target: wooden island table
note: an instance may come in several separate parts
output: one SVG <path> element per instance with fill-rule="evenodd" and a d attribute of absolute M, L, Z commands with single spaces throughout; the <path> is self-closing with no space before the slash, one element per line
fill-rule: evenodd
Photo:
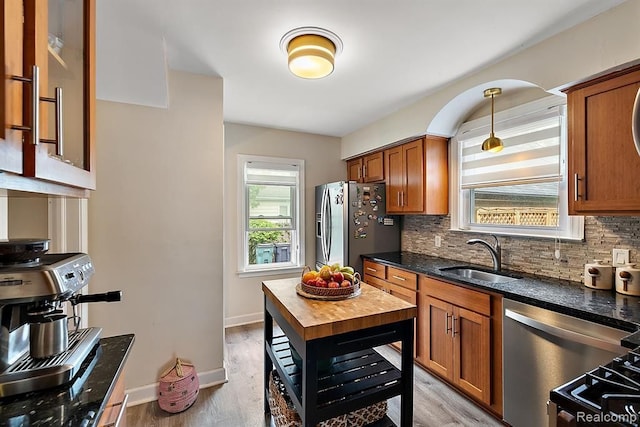
<path fill-rule="evenodd" d="M 305 427 L 316 426 L 319 422 L 375 404 L 397 395 L 401 395 L 400 423 L 401 427 L 411 427 L 413 415 L 413 365 L 414 323 L 418 307 L 361 282 L 361 294 L 355 297 L 336 301 L 328 301 L 305 298 L 296 293 L 297 278 L 263 281 L 265 323 L 264 330 L 265 354 L 264 358 L 265 414 L 270 411 L 268 400 L 270 372 L 275 368 Z M 375 351 L 374 347 L 401 341 L 401 367 L 397 368 Z M 293 362 L 289 346 L 296 350 L 302 360 L 301 370 Z M 326 371 L 318 371 L 318 365 L 328 360 L 333 361 Z M 274 331 L 274 320 L 284 334 Z"/>

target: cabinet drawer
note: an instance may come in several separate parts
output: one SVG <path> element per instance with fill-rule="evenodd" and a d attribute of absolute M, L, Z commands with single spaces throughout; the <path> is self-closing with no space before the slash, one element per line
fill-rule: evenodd
<path fill-rule="evenodd" d="M 417 290 L 417 274 L 409 272 L 404 270 L 389 266 L 387 269 L 387 281 L 412 290 Z"/>
<path fill-rule="evenodd" d="M 404 287 L 389 283 L 388 286 L 388 292 L 392 295 L 412 304 L 417 305 L 417 292 L 414 290 L 408 289 Z"/>
<path fill-rule="evenodd" d="M 125 414 L 128 397 L 125 393 L 124 375 L 121 374 L 115 385 L 111 395 L 108 400 L 105 408 L 98 422 L 98 427 L 126 427 L 126 414 Z"/>
<path fill-rule="evenodd" d="M 388 291 L 388 283 L 385 281 L 377 277 L 365 274 L 364 278 L 364 282 L 370 285 L 382 290 L 386 292 Z"/>
<path fill-rule="evenodd" d="M 491 316 L 491 296 L 487 294 L 468 289 L 461 286 L 450 284 L 421 275 L 420 278 L 420 289 L 423 294 L 432 296 L 439 299 L 450 303 L 487 316 Z"/>
<path fill-rule="evenodd" d="M 364 260 L 363 269 L 363 273 L 366 275 L 373 276 L 385 280 L 386 278 L 386 266 L 369 260 Z"/>

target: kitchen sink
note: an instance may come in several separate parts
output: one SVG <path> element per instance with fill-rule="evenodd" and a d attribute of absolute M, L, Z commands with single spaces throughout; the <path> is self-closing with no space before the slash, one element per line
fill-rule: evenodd
<path fill-rule="evenodd" d="M 441 268 L 439 271 L 453 274 L 463 278 L 487 281 L 489 282 L 496 283 L 508 282 L 520 279 L 518 276 L 503 274 L 505 273 L 487 271 L 467 266 L 456 266 L 454 267 Z"/>

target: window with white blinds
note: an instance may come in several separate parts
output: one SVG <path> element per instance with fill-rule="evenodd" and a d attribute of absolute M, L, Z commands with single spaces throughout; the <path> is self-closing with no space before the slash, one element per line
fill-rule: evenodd
<path fill-rule="evenodd" d="M 459 194 L 459 199 L 452 201 L 452 229 L 514 235 L 576 239 L 583 239 L 583 217 L 569 217 L 567 208 L 566 173 L 566 108 L 563 97 L 550 97 L 498 113 L 495 117 L 495 135 L 501 139 L 505 149 L 496 153 L 481 150 L 481 145 L 490 133 L 490 117 L 479 119 L 462 124 L 458 133 L 452 140 L 452 169 L 454 174 L 452 194 Z"/>
<path fill-rule="evenodd" d="M 554 182 L 563 179 L 560 167 L 561 116 L 560 110 L 565 107 L 556 106 L 542 112 L 536 112 L 520 117 L 503 121 L 495 125 L 495 132 L 503 141 L 504 149 L 496 153 L 481 150 L 482 143 L 488 136 L 490 128 L 486 127 L 468 132 L 460 136 L 461 162 L 461 188 L 465 189 L 477 187 L 504 185 L 528 182 Z"/>
<path fill-rule="evenodd" d="M 239 251 L 239 273 L 264 272 L 282 272 L 287 269 L 299 268 L 303 259 L 304 236 L 303 215 L 304 185 L 304 161 L 297 159 L 274 158 L 259 156 L 239 155 L 238 160 L 239 180 L 239 190 L 238 194 L 242 195 L 240 210 L 242 214 Z"/>

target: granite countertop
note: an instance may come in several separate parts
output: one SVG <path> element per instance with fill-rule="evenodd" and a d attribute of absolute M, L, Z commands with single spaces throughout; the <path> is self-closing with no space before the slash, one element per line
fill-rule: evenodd
<path fill-rule="evenodd" d="M 435 257 L 411 252 L 388 252 L 363 255 L 364 258 L 385 263 L 449 282 L 500 294 L 505 298 L 540 307 L 630 332 L 630 335 L 623 340 L 623 345 L 632 348 L 640 346 L 640 297 L 623 295 L 611 290 L 597 290 L 588 288 L 581 283 L 577 282 L 532 275 L 515 271 L 503 270 L 503 274 L 520 277 L 511 281 L 496 283 L 481 280 L 462 278 L 452 273 L 441 270 L 442 268 L 465 265 L 469 265 L 485 271 L 492 271 L 487 267 L 468 263 L 461 261 Z"/>
<path fill-rule="evenodd" d="M 123 369 L 134 340 L 134 334 L 103 338 L 99 340 L 99 344 L 85 361 L 74 380 L 68 384 L 49 389 L 11 396 L 0 399 L 0 426 L 20 427 L 45 426 L 87 427 L 95 425 L 99 417 L 103 412 L 116 380 Z"/>

